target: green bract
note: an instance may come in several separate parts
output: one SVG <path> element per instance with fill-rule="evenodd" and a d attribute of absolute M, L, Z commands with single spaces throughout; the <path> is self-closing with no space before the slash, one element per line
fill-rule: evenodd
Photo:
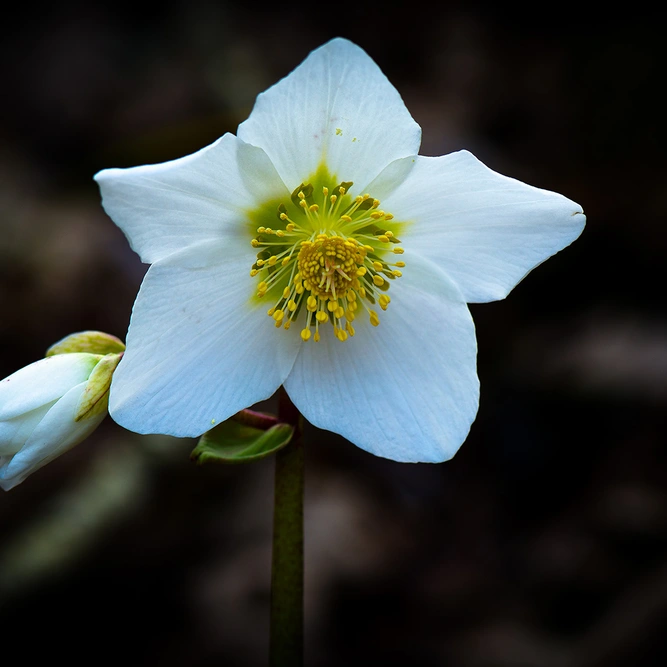
<path fill-rule="evenodd" d="M 228 463 L 243 463 L 259 460 L 274 453 L 288 444 L 292 437 L 295 428 L 287 424 L 276 424 L 265 431 L 235 421 L 230 419 L 204 434 L 191 454 L 191 459 L 200 464 L 209 462 Z"/>

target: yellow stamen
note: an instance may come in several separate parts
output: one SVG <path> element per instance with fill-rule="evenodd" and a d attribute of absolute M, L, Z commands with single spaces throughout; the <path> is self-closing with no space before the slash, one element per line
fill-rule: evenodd
<path fill-rule="evenodd" d="M 277 230 L 260 224 L 256 238 L 250 239 L 251 246 L 260 249 L 250 271 L 251 278 L 261 274 L 255 295 L 260 298 L 269 293 L 274 304 L 267 312 L 276 326 L 288 330 L 294 322 L 303 341 L 320 341 L 320 328 L 331 324 L 335 338 L 343 342 L 356 333 L 353 323 L 360 312 L 367 311 L 372 327 L 381 323 L 376 309 L 387 310 L 391 300 L 387 293 L 395 278 L 401 277 L 405 262 L 387 261 L 387 253 L 403 254 L 403 248 L 396 246 L 395 231 L 400 234 L 400 224 L 387 230 L 380 220 L 390 221 L 394 216 L 381 209 L 379 200 L 366 193 L 351 197 L 348 190 L 353 184 L 344 182 L 334 187 L 319 182 L 319 188 L 308 182 L 299 186 L 290 199 L 281 203 L 271 216 L 271 221 L 279 220 Z"/>

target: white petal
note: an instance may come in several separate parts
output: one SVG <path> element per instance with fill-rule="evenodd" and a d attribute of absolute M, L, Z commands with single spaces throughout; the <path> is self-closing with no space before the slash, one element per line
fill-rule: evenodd
<path fill-rule="evenodd" d="M 297 332 L 277 330 L 266 313 L 271 303 L 251 301 L 258 283 L 249 277 L 249 271 L 256 257 L 246 237 L 233 242 L 201 244 L 184 250 L 152 266 L 147 273 L 134 306 L 125 354 L 114 374 L 110 398 L 110 414 L 120 425 L 139 433 L 163 433 L 178 436 L 197 436 L 244 408 L 272 395 L 290 371 L 298 350 L 300 339 Z"/>
<path fill-rule="evenodd" d="M 0 456 L 13 456 L 21 449 L 36 427 L 55 402 L 55 401 L 9 420 L 0 422 Z"/>
<path fill-rule="evenodd" d="M 127 236 L 133 249 L 139 254 L 144 262 L 151 263 L 198 242 L 223 238 L 228 224 L 237 225 L 245 220 L 247 211 L 272 198 L 281 196 L 289 200 L 289 194 L 263 150 L 246 144 L 229 133 L 211 145 L 191 155 L 165 163 L 124 169 L 107 169 L 96 174 L 95 179 L 101 188 L 104 209 Z"/>
<path fill-rule="evenodd" d="M 0 467 L 0 487 L 7 491 L 25 480 L 27 476 L 62 454 L 89 436 L 106 416 L 106 411 L 75 423 L 74 418 L 77 406 L 86 383 L 82 382 L 68 391 L 47 413 L 35 429 L 20 451 Z"/>
<path fill-rule="evenodd" d="M 33 410 L 62 396 L 74 386 L 87 379 L 101 357 L 86 353 L 72 353 L 53 356 L 33 363 L 17 371 L 0 382 L 0 420 L 5 421 Z"/>
<path fill-rule="evenodd" d="M 530 186 L 492 171 L 465 150 L 436 158 L 418 156 L 412 170 L 382 202 L 382 208 L 392 213 L 396 219 L 413 222 L 401 236 L 405 249 L 405 261 L 416 252 L 436 263 L 457 283 L 467 302 L 485 302 L 503 298 L 530 271 L 545 260 L 574 241 L 584 229 L 585 217 L 579 205 L 558 194 Z M 378 179 L 378 190 L 387 191 L 387 179 L 381 175 Z M 373 183 L 368 190 L 373 192 Z"/>
<path fill-rule="evenodd" d="M 405 462 L 441 462 L 453 456 L 465 438 L 477 411 L 479 387 L 476 371 L 476 340 L 472 319 L 459 291 L 439 269 L 426 260 L 414 258 L 403 271 L 403 277 L 393 282 L 390 290 L 391 302 L 386 312 L 379 311 L 380 325 L 372 328 L 362 310 L 355 322 L 356 335 L 341 344 L 326 326 L 321 341 L 305 344 L 284 386 L 292 400 L 310 422 L 319 427 L 339 433 L 360 447 L 378 456 Z"/>
<path fill-rule="evenodd" d="M 361 49 L 347 40 L 338 38 L 331 41 L 311 53 L 306 60 L 284 79 L 260 95 L 250 116 L 238 129 L 238 137 L 264 149 L 289 188 L 293 189 L 314 173 L 323 162 L 340 180 L 353 181 L 358 188 L 363 188 L 391 161 L 404 156 L 418 154 L 422 131 L 412 118 L 397 91 L 369 56 Z"/>

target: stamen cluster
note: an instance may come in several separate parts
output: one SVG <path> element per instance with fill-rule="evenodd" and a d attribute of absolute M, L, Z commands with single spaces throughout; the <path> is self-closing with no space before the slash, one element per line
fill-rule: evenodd
<path fill-rule="evenodd" d="M 276 302 L 267 310 L 278 328 L 288 329 L 305 309 L 305 321 L 300 335 L 303 340 L 320 340 L 320 326 L 329 322 L 333 327 L 335 336 L 342 342 L 355 335 L 354 321 L 361 307 L 367 311 L 371 325 L 379 326 L 379 314 L 371 307 L 377 304 L 385 311 L 391 301 L 387 293 L 391 280 L 401 277 L 402 261 L 390 262 L 383 258 L 388 254 L 404 254 L 399 240 L 387 224 L 394 218 L 391 214 L 379 209 L 380 201 L 367 194 L 353 198 L 346 194 L 353 183 L 344 181 L 329 194 L 329 187 L 322 186 L 320 202 L 315 201 L 313 184 L 301 184 L 292 194 L 290 203 L 278 206 L 276 229 L 260 226 L 251 242 L 252 246 L 260 249 L 250 274 L 261 278 L 257 288 L 258 297 L 274 296 Z"/>

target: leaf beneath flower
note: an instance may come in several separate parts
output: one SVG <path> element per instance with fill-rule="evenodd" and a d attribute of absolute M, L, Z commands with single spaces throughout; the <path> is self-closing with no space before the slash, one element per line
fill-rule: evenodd
<path fill-rule="evenodd" d="M 231 419 L 214 428 L 203 435 L 191 454 L 191 459 L 200 465 L 209 462 L 229 464 L 250 462 L 262 459 L 274 453 L 288 444 L 293 436 L 294 428 L 288 424 L 281 423 L 273 426 L 267 430 L 262 430 L 241 424 Z"/>

